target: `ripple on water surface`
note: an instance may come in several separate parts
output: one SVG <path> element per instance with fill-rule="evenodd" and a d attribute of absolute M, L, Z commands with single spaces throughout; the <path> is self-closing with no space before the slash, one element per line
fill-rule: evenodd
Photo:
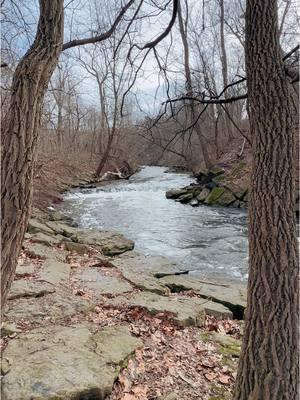
<path fill-rule="evenodd" d="M 121 232 L 135 241 L 137 250 L 149 254 L 164 255 L 173 259 L 195 274 L 205 277 L 245 280 L 247 276 L 247 216 L 245 211 L 235 209 L 200 206 L 195 208 L 166 199 L 165 192 L 172 188 L 178 188 L 190 184 L 193 180 L 188 174 L 166 173 L 166 168 L 160 167 L 145 167 L 138 173 L 131 177 L 129 181 L 117 181 L 85 193 L 77 191 L 70 192 L 65 196 L 65 200 L 62 206 L 63 211 L 72 216 L 81 227 L 88 228 L 113 229 Z"/>

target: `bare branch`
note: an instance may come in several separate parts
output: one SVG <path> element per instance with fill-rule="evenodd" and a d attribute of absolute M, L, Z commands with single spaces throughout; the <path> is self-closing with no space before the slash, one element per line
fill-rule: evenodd
<path fill-rule="evenodd" d="M 136 0 L 129 0 L 129 1 L 121 10 L 110 29 L 100 35 L 88 38 L 72 40 L 64 44 L 63 43 L 62 51 L 66 50 L 70 48 L 88 44 L 100 42 L 107 39 L 112 35 L 124 16 L 127 11 L 135 1 Z"/>

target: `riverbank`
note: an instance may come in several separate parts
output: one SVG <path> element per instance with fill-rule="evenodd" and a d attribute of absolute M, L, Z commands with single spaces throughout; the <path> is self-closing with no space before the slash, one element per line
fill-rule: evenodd
<path fill-rule="evenodd" d="M 227 207 L 247 209 L 250 195 L 252 154 L 250 145 L 240 140 L 234 140 L 215 163 L 210 169 L 206 169 L 193 173 L 197 182 L 187 186 L 178 188 L 174 188 L 166 192 L 166 197 L 182 204 L 188 204 L 194 207 L 205 205 L 208 206 Z M 297 173 L 295 193 L 295 213 L 299 218 L 299 182 Z M 295 168 L 298 172 L 299 163 L 295 163 Z"/>
<path fill-rule="evenodd" d="M 33 207 L 44 210 L 51 205 L 62 202 L 62 193 L 74 187 L 84 187 L 100 181 L 94 177 L 99 162 L 99 158 L 89 153 L 81 153 L 75 155 L 61 154 L 55 155 L 43 154 L 39 154 L 34 171 L 33 184 Z M 124 172 L 126 176 L 133 172 L 128 170 L 132 168 L 127 164 L 120 162 L 108 162 L 103 169 L 102 176 L 105 180 L 113 180 L 118 179 L 119 172 Z M 138 166 L 134 166 L 132 170 L 138 170 Z"/>
<path fill-rule="evenodd" d="M 134 251 L 134 243 L 120 234 L 107 231 L 83 230 L 76 227 L 71 219 L 55 211 L 49 215 L 34 209 L 17 269 L 16 278 L 11 289 L 2 327 L 3 365 L 3 396 L 4 400 L 38 398 L 44 400 L 54 398 L 68 399 L 80 397 L 117 400 L 176 399 L 200 399 L 208 400 L 229 398 L 233 387 L 242 331 L 241 322 L 232 318 L 241 318 L 245 305 L 245 289 L 240 286 L 209 282 L 188 275 L 184 269 L 163 257 L 143 255 Z"/>

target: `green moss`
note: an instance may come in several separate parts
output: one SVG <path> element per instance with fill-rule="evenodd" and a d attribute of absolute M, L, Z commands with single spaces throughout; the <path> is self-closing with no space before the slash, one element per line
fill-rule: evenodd
<path fill-rule="evenodd" d="M 236 200 L 235 196 L 230 191 L 226 190 L 219 198 L 220 199 L 217 199 L 216 203 L 222 206 L 228 206 L 234 203 Z"/>
<path fill-rule="evenodd" d="M 219 197 L 225 192 L 225 189 L 223 188 L 216 187 L 212 189 L 212 190 L 208 196 L 205 200 L 205 204 L 210 204 L 208 205 L 214 204 Z"/>
<path fill-rule="evenodd" d="M 211 342 L 215 344 L 217 348 L 218 353 L 222 355 L 221 363 L 227 366 L 232 369 L 236 369 L 236 362 L 239 356 L 241 349 L 241 343 L 239 340 L 235 339 L 228 335 L 224 335 L 213 332 L 200 332 L 200 339 L 205 342 Z"/>
<path fill-rule="evenodd" d="M 232 393 L 227 390 L 224 386 L 218 385 L 214 383 L 210 385 L 210 388 L 212 393 L 213 393 L 209 398 L 209 400 L 231 400 L 232 396 Z"/>
<path fill-rule="evenodd" d="M 212 179 L 212 180 L 215 184 L 219 184 L 220 182 L 224 181 L 225 177 L 226 176 L 222 174 L 222 175 L 217 176 Z"/>

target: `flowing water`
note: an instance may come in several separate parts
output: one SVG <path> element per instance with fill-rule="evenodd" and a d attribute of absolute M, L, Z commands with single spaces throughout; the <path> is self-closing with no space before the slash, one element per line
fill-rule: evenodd
<path fill-rule="evenodd" d="M 247 280 L 247 213 L 243 210 L 227 208 L 200 206 L 195 208 L 166 199 L 165 194 L 168 189 L 183 187 L 194 181 L 188 174 L 169 173 L 165 167 L 150 167 L 146 166 L 127 181 L 116 181 L 89 191 L 72 191 L 66 195 L 62 207 L 63 211 L 73 217 L 76 222 L 83 228 L 95 228 L 119 231 L 135 241 L 135 249 L 149 255 L 163 255 L 176 261 L 193 274 L 227 280 Z"/>

